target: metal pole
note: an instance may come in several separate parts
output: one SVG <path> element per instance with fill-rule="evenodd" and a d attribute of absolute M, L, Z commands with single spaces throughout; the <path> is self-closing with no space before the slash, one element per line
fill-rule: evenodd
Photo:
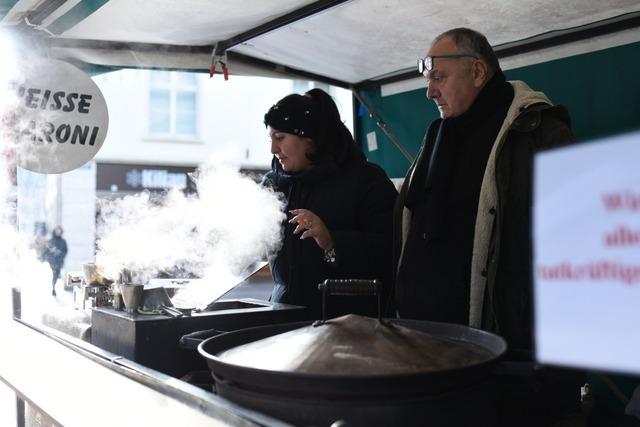
<path fill-rule="evenodd" d="M 352 88 L 352 92 L 360 104 L 366 109 L 368 113 L 375 121 L 378 126 L 404 156 L 408 160 L 410 164 L 414 162 L 414 157 L 408 150 L 389 129 L 388 126 L 376 111 L 364 99 L 358 92 L 355 88 Z"/>
<path fill-rule="evenodd" d="M 255 38 L 267 33 L 287 26 L 305 18 L 318 14 L 350 0 L 320 0 L 276 18 L 257 27 L 251 29 L 227 39 L 218 42 L 218 48 L 216 54 L 221 54 L 228 49 L 247 41 Z"/>

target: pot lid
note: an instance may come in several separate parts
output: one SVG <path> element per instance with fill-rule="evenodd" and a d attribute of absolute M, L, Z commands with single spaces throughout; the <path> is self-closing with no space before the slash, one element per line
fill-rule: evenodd
<path fill-rule="evenodd" d="M 325 375 L 347 375 L 359 376 L 405 374 L 454 369 L 485 362 L 496 357 L 491 351 L 479 345 L 413 329 L 376 319 L 351 314 L 330 320 L 318 326 L 311 325 L 242 345 L 220 352 L 217 356 L 224 363 L 263 370 Z"/>

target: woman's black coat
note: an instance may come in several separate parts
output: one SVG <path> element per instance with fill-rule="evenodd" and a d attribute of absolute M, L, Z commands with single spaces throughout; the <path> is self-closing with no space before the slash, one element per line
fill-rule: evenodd
<path fill-rule="evenodd" d="M 316 166 L 306 172 L 295 175 L 285 173 L 275 161 L 271 172 L 265 175 L 264 183 L 283 193 L 287 201 L 287 219 L 293 218 L 289 211 L 293 209 L 308 209 L 321 218 L 329 230 L 335 243 L 336 259 L 335 265 L 324 261 L 324 252 L 312 238 L 300 239 L 300 234 L 294 235 L 295 224 L 284 223 L 284 236 L 283 245 L 279 252 L 269 259 L 275 284 L 271 301 L 308 306 L 314 319 L 321 317 L 321 295 L 316 286 L 326 279 L 380 279 L 385 289 L 389 289 L 392 272 L 392 214 L 397 191 L 383 170 L 378 166 L 359 159 L 354 159 L 342 165 L 328 164 Z M 375 315 L 377 307 L 373 297 L 340 297 L 330 296 L 328 300 L 328 316 L 335 316 L 348 313 Z"/>

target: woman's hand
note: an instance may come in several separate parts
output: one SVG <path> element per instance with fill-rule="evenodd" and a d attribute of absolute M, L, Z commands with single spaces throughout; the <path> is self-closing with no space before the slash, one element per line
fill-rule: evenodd
<path fill-rule="evenodd" d="M 311 211 L 304 209 L 296 209 L 288 211 L 295 216 L 288 222 L 297 225 L 293 233 L 297 235 L 301 233 L 300 239 L 304 239 L 312 237 L 316 242 L 320 248 L 326 251 L 332 249 L 334 245 L 333 239 L 328 229 L 322 219 Z"/>

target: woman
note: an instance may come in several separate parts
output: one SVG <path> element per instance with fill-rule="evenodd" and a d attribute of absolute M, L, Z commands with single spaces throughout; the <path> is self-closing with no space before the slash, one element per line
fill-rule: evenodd
<path fill-rule="evenodd" d="M 56 226 L 53 231 L 51 239 L 47 243 L 45 249 L 44 258 L 49 264 L 52 271 L 52 295 L 56 296 L 55 286 L 60 276 L 61 270 L 64 264 L 64 260 L 68 250 L 66 240 L 62 237 L 63 231 L 61 226 Z"/>
<path fill-rule="evenodd" d="M 327 93 L 319 89 L 312 89 L 304 95 L 290 94 L 267 111 L 264 120 L 271 138 L 272 170 L 265 175 L 264 183 L 284 194 L 287 202 L 288 221 L 285 225 L 283 245 L 279 252 L 269 260 L 275 284 L 271 297 L 271 301 L 308 306 L 314 319 L 321 317 L 321 295 L 316 286 L 326 279 L 379 279 L 388 290 L 391 278 L 391 251 L 392 213 L 397 191 L 381 168 L 367 161 L 356 146 L 350 133 L 341 120 L 335 103 Z M 348 313 L 375 315 L 377 310 L 374 298 L 332 297 L 327 300 L 328 314 L 332 316 Z"/>

